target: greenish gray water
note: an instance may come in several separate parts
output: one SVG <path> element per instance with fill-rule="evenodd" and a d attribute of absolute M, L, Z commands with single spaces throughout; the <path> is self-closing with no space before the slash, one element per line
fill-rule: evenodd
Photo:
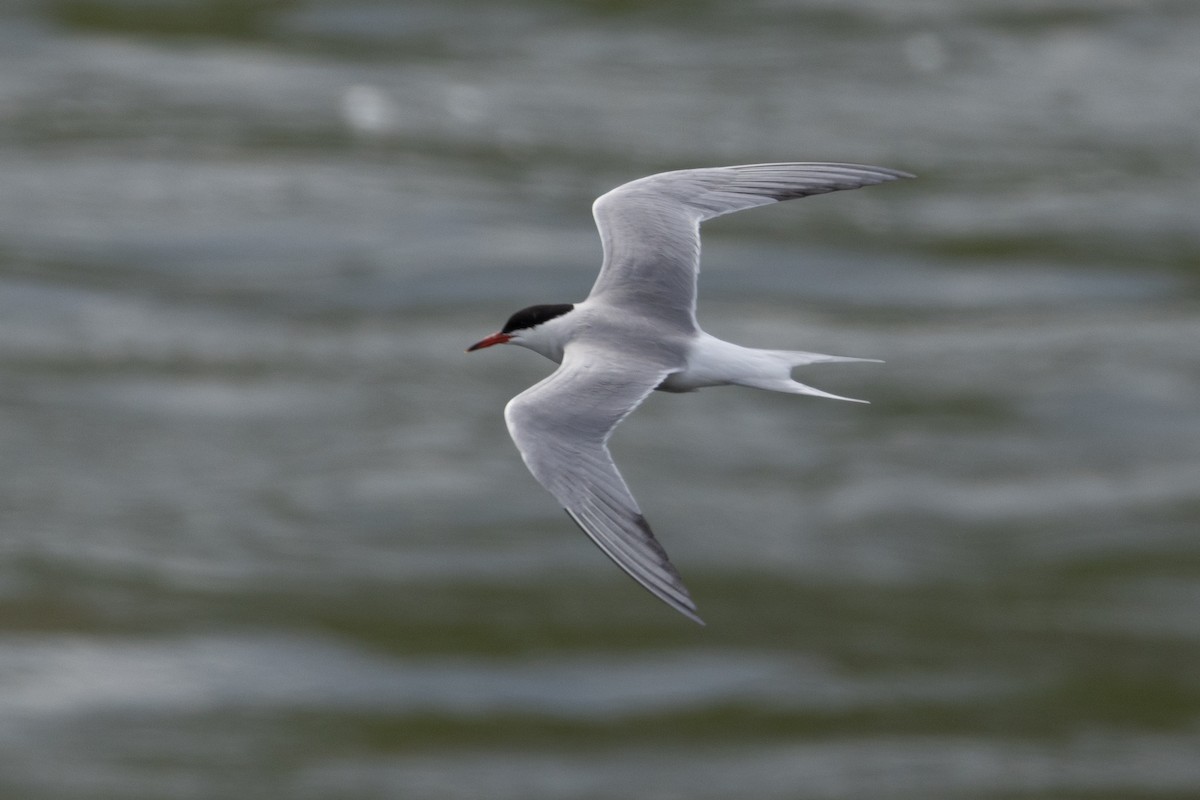
<path fill-rule="evenodd" d="M 0 796 L 18 798 L 979 798 L 1194 798 L 1200 784 L 1200 139 L 1200 7 L 1182 2 L 972 0 L 706 3 L 57 1 L 5 3 L 0 14 L 0 606 Z M 810 367 L 803 381 L 873 402 L 867 407 L 733 389 L 651 398 L 614 437 L 616 457 L 710 624 L 698 629 L 643 593 L 588 544 L 524 470 L 499 417 L 503 403 L 551 366 L 516 348 L 461 354 L 520 305 L 582 298 L 600 259 L 589 202 L 611 186 L 659 169 L 782 159 L 863 161 L 914 171 L 920 180 L 764 208 L 706 226 L 701 318 L 708 330 L 741 343 L 883 358 L 886 364 Z"/>

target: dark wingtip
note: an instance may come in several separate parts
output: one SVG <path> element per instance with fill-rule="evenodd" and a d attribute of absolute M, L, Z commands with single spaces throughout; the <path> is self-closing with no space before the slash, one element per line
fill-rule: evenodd
<path fill-rule="evenodd" d="M 658 541 L 650 527 L 648 522 L 642 514 L 636 514 L 635 523 L 648 535 L 648 542 L 661 558 L 661 565 L 676 581 L 675 589 L 682 593 L 682 599 L 676 598 L 669 598 L 655 593 L 662 601 L 692 621 L 702 626 L 706 626 L 705 621 L 699 616 L 697 607 L 680 575 L 662 546 Z"/>
<path fill-rule="evenodd" d="M 644 516 L 639 513 L 632 517 L 632 521 L 648 535 L 645 542 L 660 558 L 660 565 L 675 581 L 674 594 L 668 594 L 647 584 L 611 553 L 606 550 L 595 536 L 591 534 L 588 530 L 570 509 L 563 509 L 575 525 L 612 561 L 640 586 L 669 607 L 701 626 L 706 626 L 705 621 L 699 616 L 697 608 L 680 576 L 661 545 L 654 536 Z"/>

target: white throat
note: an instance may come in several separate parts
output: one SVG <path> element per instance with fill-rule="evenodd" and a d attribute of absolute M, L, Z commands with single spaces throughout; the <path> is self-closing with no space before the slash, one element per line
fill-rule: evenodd
<path fill-rule="evenodd" d="M 535 327 L 522 330 L 510 342 L 531 350 L 556 363 L 562 364 L 564 349 L 573 337 L 577 328 L 577 319 L 572 311 L 550 320 Z"/>

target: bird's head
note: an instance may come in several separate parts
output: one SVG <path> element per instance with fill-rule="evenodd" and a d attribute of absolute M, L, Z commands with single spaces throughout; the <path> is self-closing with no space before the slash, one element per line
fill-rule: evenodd
<path fill-rule="evenodd" d="M 511 315 L 500 331 L 486 337 L 467 348 L 467 353 L 499 344 L 513 344 L 523 346 L 561 363 L 565 329 L 546 324 L 561 318 L 576 307 L 572 304 L 542 304 L 525 308 Z"/>

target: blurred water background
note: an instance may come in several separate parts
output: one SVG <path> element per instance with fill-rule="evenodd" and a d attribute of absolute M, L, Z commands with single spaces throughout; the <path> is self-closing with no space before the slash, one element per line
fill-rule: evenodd
<path fill-rule="evenodd" d="M 724 2 L 406 0 L 5 0 L 0 18 L 0 796 L 25 800 L 296 798 L 1055 798 L 1125 800 L 1200 797 L 1200 3 L 1183 0 L 755 0 Z M 882 358 L 887 364 L 809 367 L 799 379 L 873 402 L 869 407 L 735 389 L 651 398 L 614 437 L 617 459 L 710 623 L 699 629 L 637 588 L 584 539 L 523 468 L 501 422 L 501 405 L 552 365 L 517 347 L 462 354 L 524 304 L 582 299 L 600 262 L 590 200 L 619 183 L 663 169 L 776 160 L 852 160 L 914 171 L 921 179 L 784 204 L 708 224 L 700 313 L 707 330 L 740 343 Z"/>

